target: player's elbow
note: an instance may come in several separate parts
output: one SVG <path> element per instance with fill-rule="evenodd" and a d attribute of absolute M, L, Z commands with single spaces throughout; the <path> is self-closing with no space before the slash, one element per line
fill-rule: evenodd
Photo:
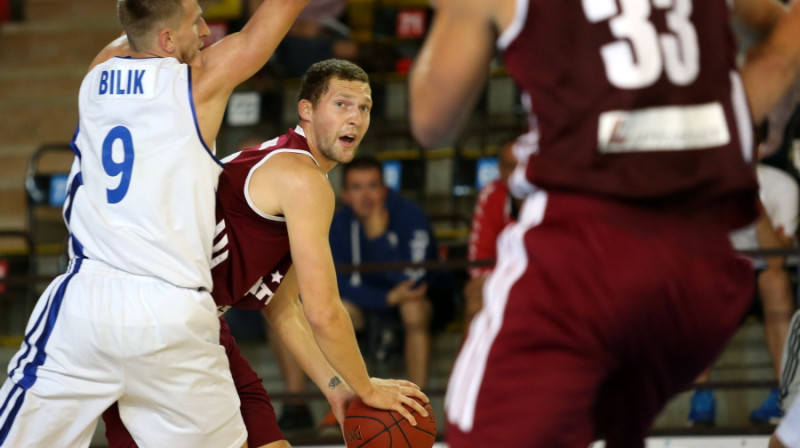
<path fill-rule="evenodd" d="M 449 134 L 448 130 L 442 120 L 437 120 L 430 108 L 426 109 L 421 109 L 415 110 L 412 108 L 410 115 L 411 132 L 418 143 L 425 148 L 432 148 L 440 144 L 445 141 Z"/>
<path fill-rule="evenodd" d="M 340 325 L 350 323 L 348 314 L 343 307 L 331 305 L 329 306 L 320 306 L 311 308 L 307 307 L 305 314 L 309 324 L 315 334 L 318 334 L 332 328 L 339 328 Z"/>

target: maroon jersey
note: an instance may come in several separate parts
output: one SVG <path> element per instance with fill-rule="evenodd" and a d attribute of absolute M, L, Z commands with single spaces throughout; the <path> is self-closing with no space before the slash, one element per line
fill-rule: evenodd
<path fill-rule="evenodd" d="M 260 309 L 268 303 L 291 265 L 290 247 L 285 218 L 281 216 L 269 216 L 256 209 L 249 198 L 248 189 L 251 173 L 275 154 L 289 152 L 312 157 L 302 131 L 299 127 L 279 137 L 254 147 L 243 150 L 224 159 L 225 167 L 220 177 L 217 194 L 217 234 L 215 238 L 213 266 L 212 271 L 214 285 L 212 294 L 218 306 L 223 307 L 233 306 L 248 309 Z"/>
<path fill-rule="evenodd" d="M 527 154 L 517 154 L 525 168 L 515 175 L 517 193 L 535 186 L 549 190 L 601 196 L 625 201 L 676 209 L 686 213 L 701 211 L 733 228 L 755 220 L 757 187 L 750 163 L 752 148 L 751 122 L 741 82 L 735 69 L 735 45 L 729 26 L 730 12 L 725 0 L 684 0 L 664 1 L 642 0 L 588 0 L 580 1 L 518 0 L 515 21 L 500 37 L 498 44 L 504 52 L 506 66 L 523 92 L 523 102 L 531 114 Z"/>

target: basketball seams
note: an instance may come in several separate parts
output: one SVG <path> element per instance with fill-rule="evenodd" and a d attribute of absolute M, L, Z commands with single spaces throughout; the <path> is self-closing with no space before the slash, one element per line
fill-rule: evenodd
<path fill-rule="evenodd" d="M 413 426 L 400 414 L 394 411 L 374 409 L 363 403 L 360 399 L 356 398 L 348 407 L 344 422 L 345 441 L 348 448 L 431 448 L 436 441 L 436 421 L 431 404 L 416 400 L 431 414 L 428 418 L 420 421 L 421 415 L 413 409 L 409 409 L 418 419 L 418 426 Z M 419 432 L 406 431 L 405 426 L 415 429 Z M 398 428 L 400 434 L 394 434 L 394 427 Z M 382 437 L 385 432 L 389 440 Z"/>
<path fill-rule="evenodd" d="M 408 448 L 412 448 L 411 443 L 405 433 L 404 429 L 400 424 L 400 420 L 397 419 L 394 412 L 390 412 L 390 417 L 396 422 L 393 426 L 397 428 L 405 441 Z M 389 438 L 393 441 L 393 436 Z M 403 417 L 400 418 L 403 419 Z"/>
<path fill-rule="evenodd" d="M 376 417 L 357 415 L 350 415 L 352 416 L 347 416 L 346 415 L 345 420 L 350 419 L 354 419 L 359 418 L 371 420 L 375 421 L 383 425 L 385 430 L 397 424 L 397 421 L 391 425 L 387 425 L 384 421 Z"/>
<path fill-rule="evenodd" d="M 351 416 L 346 416 L 344 420 L 353 419 L 365 419 L 374 421 L 384 426 L 384 429 L 371 437 L 365 440 L 359 446 L 358 444 L 358 448 L 364 447 L 380 436 L 385 433 L 389 433 L 390 443 L 391 448 L 391 435 L 389 431 L 390 426 L 387 426 L 381 419 L 374 417 L 358 415 L 353 415 Z"/>
<path fill-rule="evenodd" d="M 431 436 L 435 438 L 436 437 L 436 433 L 426 430 L 417 426 L 418 427 L 411 427 L 411 429 L 422 432 Z"/>

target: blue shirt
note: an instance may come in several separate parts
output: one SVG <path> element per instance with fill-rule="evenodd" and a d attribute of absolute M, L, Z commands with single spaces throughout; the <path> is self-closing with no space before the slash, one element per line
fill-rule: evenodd
<path fill-rule="evenodd" d="M 439 259 L 436 241 L 427 218 L 420 206 L 389 190 L 384 207 L 388 210 L 389 220 L 387 231 L 375 239 L 367 239 L 363 228 L 351 208 L 345 205 L 334 214 L 329 236 L 333 259 L 336 264 L 366 264 L 376 262 L 416 262 Z M 341 297 L 366 310 L 384 311 L 389 308 L 386 302 L 387 294 L 400 282 L 411 279 L 417 282 L 429 282 L 429 274 L 422 268 L 399 271 L 336 273 Z"/>

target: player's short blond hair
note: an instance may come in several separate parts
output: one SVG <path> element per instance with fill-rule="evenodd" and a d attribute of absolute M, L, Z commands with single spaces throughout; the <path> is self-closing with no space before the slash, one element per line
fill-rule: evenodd
<path fill-rule="evenodd" d="M 182 0 L 118 0 L 117 7 L 119 20 L 126 33 L 132 49 L 140 51 L 146 48 L 149 35 L 160 27 L 181 16 L 183 12 Z"/>

